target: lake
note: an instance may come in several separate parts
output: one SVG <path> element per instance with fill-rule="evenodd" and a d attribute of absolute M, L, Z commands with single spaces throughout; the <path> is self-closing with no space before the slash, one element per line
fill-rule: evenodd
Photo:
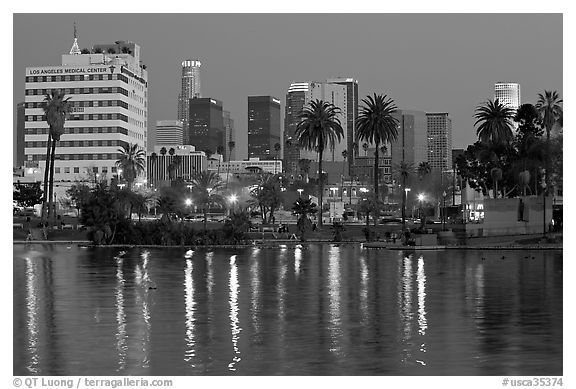
<path fill-rule="evenodd" d="M 455 250 L 411 252 L 367 249 L 359 245 L 305 244 L 270 248 L 214 249 L 148 248 L 96 248 L 67 245 L 13 245 L 13 375 L 323 375 L 563 375 L 563 267 L 561 251 Z"/>

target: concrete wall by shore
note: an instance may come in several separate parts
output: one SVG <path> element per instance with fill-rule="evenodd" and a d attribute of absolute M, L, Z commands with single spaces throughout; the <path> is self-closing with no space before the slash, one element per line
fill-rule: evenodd
<path fill-rule="evenodd" d="M 489 199 L 484 199 L 484 222 L 479 224 L 467 224 L 466 227 L 467 236 L 474 236 L 479 237 L 483 236 L 535 234 L 542 233 L 544 229 L 544 223 L 548 229 L 552 219 L 552 197 L 546 198 L 546 220 L 543 219 L 543 198 L 540 196 L 526 196 L 521 198 Z"/>

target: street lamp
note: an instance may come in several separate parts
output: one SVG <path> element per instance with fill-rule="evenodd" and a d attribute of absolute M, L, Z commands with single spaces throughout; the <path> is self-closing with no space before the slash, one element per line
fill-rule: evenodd
<path fill-rule="evenodd" d="M 298 194 L 299 192 L 299 197 L 303 196 L 302 195 L 302 193 L 304 189 L 300 188 L 298 189 L 297 190 Z"/>
<path fill-rule="evenodd" d="M 419 193 L 421 194 L 418 194 L 417 199 L 419 200 L 419 204 L 418 215 L 421 220 L 422 220 L 422 204 L 425 199 L 425 195 L 423 193 Z"/>
<path fill-rule="evenodd" d="M 407 201 L 408 193 L 411 189 L 412 188 L 405 188 L 404 191 L 404 198 L 402 212 L 402 231 L 405 231 L 406 217 L 406 205 Z"/>
<path fill-rule="evenodd" d="M 229 204 L 230 202 L 229 214 L 231 214 L 234 207 L 234 205 L 237 201 L 238 198 L 236 194 L 231 194 L 228 198 Z"/>

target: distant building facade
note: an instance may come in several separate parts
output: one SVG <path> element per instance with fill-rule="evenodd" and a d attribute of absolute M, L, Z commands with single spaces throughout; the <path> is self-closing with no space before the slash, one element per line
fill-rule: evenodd
<path fill-rule="evenodd" d="M 153 187 L 169 186 L 171 181 L 178 178 L 189 179 L 194 173 L 207 170 L 207 159 L 206 154 L 202 151 L 196 151 L 195 147 L 190 145 L 155 145 L 153 153 L 147 156 L 147 176 L 148 182 Z M 162 147 L 167 150 L 174 149 L 174 156 L 168 153 L 162 154 Z"/>
<path fill-rule="evenodd" d="M 205 151 L 208 150 L 212 153 L 216 153 L 218 146 L 224 146 L 225 142 L 225 131 L 224 127 L 222 101 L 211 98 L 195 98 L 189 100 L 189 112 L 190 116 L 189 121 L 189 135 L 184 139 L 186 144 L 194 145 L 197 150 Z"/>
<path fill-rule="evenodd" d="M 358 117 L 359 98 L 358 93 L 358 80 L 351 78 L 338 77 L 336 78 L 329 78 L 326 82 L 330 84 L 334 84 L 345 85 L 347 89 L 346 92 L 346 106 L 347 110 L 346 121 L 346 149 L 348 154 L 347 158 L 348 164 L 348 170 L 354 165 L 355 159 L 358 154 L 359 149 L 357 145 L 355 149 L 354 147 L 356 131 L 356 121 Z"/>
<path fill-rule="evenodd" d="M 248 96 L 248 158 L 273 159 L 277 157 L 274 148 L 275 144 L 280 144 L 280 100 L 271 96 Z"/>
<path fill-rule="evenodd" d="M 246 160 L 237 161 L 235 160 L 227 162 L 221 162 L 215 158 L 208 161 L 208 170 L 214 171 L 218 171 L 218 167 L 220 164 L 219 170 L 221 174 L 227 173 L 229 165 L 230 169 L 230 174 L 252 173 L 265 172 L 276 174 L 282 172 L 282 160 L 262 160 L 258 158 L 250 158 Z"/>
<path fill-rule="evenodd" d="M 234 120 L 230 116 L 230 112 L 223 109 L 223 123 L 225 135 L 225 141 L 224 145 L 225 153 L 224 151 L 225 156 L 225 160 L 231 160 L 235 159 L 236 152 L 235 135 L 234 124 Z M 234 142 L 234 147 L 230 148 L 230 142 Z"/>
<path fill-rule="evenodd" d="M 189 99 L 198 98 L 202 97 L 201 90 L 200 72 L 201 62 L 197 60 L 188 59 L 181 62 L 181 91 L 178 97 L 178 118 L 183 124 L 184 133 L 188 133 L 189 117 Z"/>
<path fill-rule="evenodd" d="M 498 99 L 501 103 L 511 108 L 515 111 L 518 109 L 521 104 L 521 93 L 520 84 L 516 83 L 502 82 L 496 82 L 494 88 L 494 99 Z"/>
<path fill-rule="evenodd" d="M 179 120 L 160 120 L 156 122 L 156 141 L 155 145 L 161 146 L 166 145 L 179 145 L 183 144 L 183 123 Z"/>
<path fill-rule="evenodd" d="M 347 149 L 348 138 L 348 128 L 347 124 L 348 112 L 347 86 L 345 85 L 322 82 L 299 82 L 291 84 L 286 99 L 286 108 L 284 133 L 285 157 L 286 171 L 292 174 L 297 174 L 298 170 L 298 160 L 302 158 L 309 159 L 313 161 L 318 161 L 318 154 L 316 151 L 303 149 L 296 146 L 298 142 L 295 136 L 296 129 L 300 120 L 299 115 L 303 107 L 307 106 L 311 101 L 320 100 L 330 103 L 340 109 L 340 113 L 336 116 L 342 126 L 343 132 L 343 136 L 340 141 L 335 144 L 333 148 L 327 147 L 323 154 L 323 161 L 338 162 L 345 161 L 342 152 Z"/>
<path fill-rule="evenodd" d="M 44 116 L 42 103 L 46 94 L 55 89 L 63 91 L 72 105 L 72 112 L 66 121 L 63 135 L 57 145 L 54 174 L 55 180 L 82 180 L 87 173 L 105 175 L 109 180 L 116 172 L 116 162 L 120 155 L 117 150 L 121 147 L 135 144 L 145 151 L 147 146 L 148 75 L 144 65 L 140 64 L 140 47 L 133 42 L 117 41 L 113 44 L 96 44 L 88 54 L 81 54 L 76 40 L 69 54 L 63 54 L 61 66 L 27 67 L 25 79 L 25 122 L 24 141 L 25 165 L 44 169 L 49 128 Z"/>
<path fill-rule="evenodd" d="M 16 133 L 15 136 L 16 141 L 16 145 L 14 165 L 16 167 L 20 167 L 24 166 L 25 156 L 25 118 L 26 120 L 25 111 L 25 102 L 17 103 Z"/>
<path fill-rule="evenodd" d="M 444 171 L 452 168 L 452 121 L 449 113 L 426 113 L 427 123 L 428 149 L 428 161 L 433 169 L 440 169 Z"/>

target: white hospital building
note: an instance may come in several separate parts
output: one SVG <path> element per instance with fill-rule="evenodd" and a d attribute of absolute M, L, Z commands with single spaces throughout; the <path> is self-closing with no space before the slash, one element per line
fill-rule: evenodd
<path fill-rule="evenodd" d="M 73 106 L 72 111 L 65 124 L 65 131 L 56 147 L 56 157 L 54 175 L 55 181 L 87 180 L 89 171 L 109 180 L 118 173 L 115 164 L 119 157 L 118 148 L 136 143 L 145 151 L 147 147 L 148 77 L 145 65 L 140 63 L 140 47 L 133 42 L 117 41 L 112 44 L 101 44 L 93 46 L 91 50 L 79 50 L 76 36 L 70 53 L 62 55 L 62 62 L 61 66 L 27 67 L 25 77 L 25 166 L 44 168 L 49 127 L 44 118 L 42 103 L 47 93 L 54 89 L 63 90 Z"/>

